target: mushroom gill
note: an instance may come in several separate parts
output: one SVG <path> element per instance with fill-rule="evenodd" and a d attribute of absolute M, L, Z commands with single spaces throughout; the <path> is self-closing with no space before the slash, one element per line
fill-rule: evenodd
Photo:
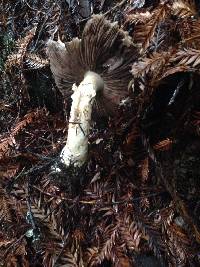
<path fill-rule="evenodd" d="M 48 43 L 48 52 L 50 60 L 50 65 L 57 85 L 65 98 L 71 95 L 72 103 L 70 115 L 67 140 L 66 144 L 61 153 L 61 160 L 67 167 L 72 165 L 76 167 L 80 167 L 86 162 L 88 151 L 88 139 L 93 103 L 98 91 L 101 91 L 98 99 L 107 111 L 113 112 L 122 99 L 128 95 L 128 84 L 131 78 L 129 67 L 135 56 L 134 49 L 128 35 L 120 29 L 116 23 L 111 23 L 105 19 L 103 15 L 96 15 L 86 23 L 81 40 L 77 38 L 65 44 L 60 41 L 56 42 L 51 40 Z"/>
<path fill-rule="evenodd" d="M 50 61 L 50 66 L 55 79 L 56 84 L 62 93 L 64 97 L 69 97 L 72 92 L 72 85 L 75 83 L 79 85 L 87 71 L 91 71 L 100 75 L 104 82 L 103 96 L 99 101 L 104 104 L 106 109 L 112 113 L 112 110 L 115 109 L 123 98 L 127 97 L 128 93 L 128 84 L 131 79 L 130 66 L 136 57 L 136 50 L 128 34 L 120 29 L 117 23 L 112 23 L 105 19 L 104 15 L 95 15 L 86 23 L 81 39 L 75 38 L 72 41 L 65 44 L 60 41 L 57 42 L 52 40 L 48 41 L 48 54 Z"/>

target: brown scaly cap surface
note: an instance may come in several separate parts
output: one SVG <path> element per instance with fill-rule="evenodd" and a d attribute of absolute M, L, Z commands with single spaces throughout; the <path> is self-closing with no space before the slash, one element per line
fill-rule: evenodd
<path fill-rule="evenodd" d="M 125 98 L 128 94 L 128 84 L 131 78 L 130 69 L 130 65 L 136 56 L 136 51 L 127 33 L 119 29 L 118 23 L 112 23 L 105 19 L 104 15 L 94 15 L 87 23 L 83 31 L 81 40 L 76 38 L 64 45 L 63 42 L 49 41 L 48 46 L 48 53 L 50 61 L 50 65 L 57 85 L 65 97 L 71 94 L 72 83 L 78 84 L 84 79 L 84 74 L 88 71 L 93 71 L 99 74 L 103 78 L 104 84 L 103 97 L 101 98 L 101 102 L 103 101 L 104 106 L 111 109 L 118 105 L 122 98 Z"/>

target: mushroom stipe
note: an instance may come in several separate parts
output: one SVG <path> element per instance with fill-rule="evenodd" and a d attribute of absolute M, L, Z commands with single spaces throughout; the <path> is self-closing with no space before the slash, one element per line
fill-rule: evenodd
<path fill-rule="evenodd" d="M 88 147 L 88 137 L 94 100 L 98 101 L 96 98 L 97 91 L 99 91 L 100 103 L 108 114 L 112 115 L 122 100 L 128 96 L 128 84 L 131 79 L 130 66 L 136 58 L 136 50 L 128 33 L 121 30 L 117 23 L 112 23 L 105 19 L 104 15 L 95 15 L 89 20 L 84 28 L 81 40 L 76 38 L 65 44 L 59 41 L 48 40 L 48 54 L 50 61 L 50 66 L 57 86 L 65 97 L 71 96 L 72 102 L 68 130 L 67 142 L 60 155 L 61 161 L 66 167 L 72 165 L 79 168 L 87 161 Z"/>

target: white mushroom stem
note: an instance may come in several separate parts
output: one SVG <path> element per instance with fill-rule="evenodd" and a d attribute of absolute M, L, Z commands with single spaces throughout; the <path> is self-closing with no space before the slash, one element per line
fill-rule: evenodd
<path fill-rule="evenodd" d="M 72 103 L 69 122 L 68 131 L 67 141 L 65 146 L 62 151 L 60 156 L 62 161 L 67 167 L 71 165 L 75 167 L 81 167 L 85 163 L 87 159 L 88 149 L 88 136 L 90 128 L 92 109 L 93 104 L 97 91 L 103 89 L 103 81 L 101 77 L 97 74 L 93 72 L 89 71 L 85 75 L 84 79 L 78 87 L 74 84 L 72 89 L 74 92 L 71 97 L 72 99 Z"/>

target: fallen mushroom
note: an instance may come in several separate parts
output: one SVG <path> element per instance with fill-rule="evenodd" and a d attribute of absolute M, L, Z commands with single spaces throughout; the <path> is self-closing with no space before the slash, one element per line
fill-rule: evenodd
<path fill-rule="evenodd" d="M 120 30 L 118 24 L 109 22 L 103 15 L 95 15 L 87 23 L 83 31 L 81 40 L 76 38 L 65 44 L 60 41 L 49 40 L 48 45 L 48 54 L 50 61 L 50 66 L 57 85 L 64 97 L 68 97 L 72 94 L 72 103 L 70 115 L 67 142 L 60 155 L 62 162 L 67 166 L 81 167 L 86 162 L 88 151 L 88 135 L 90 127 L 92 108 L 95 99 L 104 106 L 105 110 L 110 113 L 114 112 L 120 101 L 128 96 L 128 84 L 131 78 L 129 67 L 136 55 L 131 39 L 126 32 Z"/>

